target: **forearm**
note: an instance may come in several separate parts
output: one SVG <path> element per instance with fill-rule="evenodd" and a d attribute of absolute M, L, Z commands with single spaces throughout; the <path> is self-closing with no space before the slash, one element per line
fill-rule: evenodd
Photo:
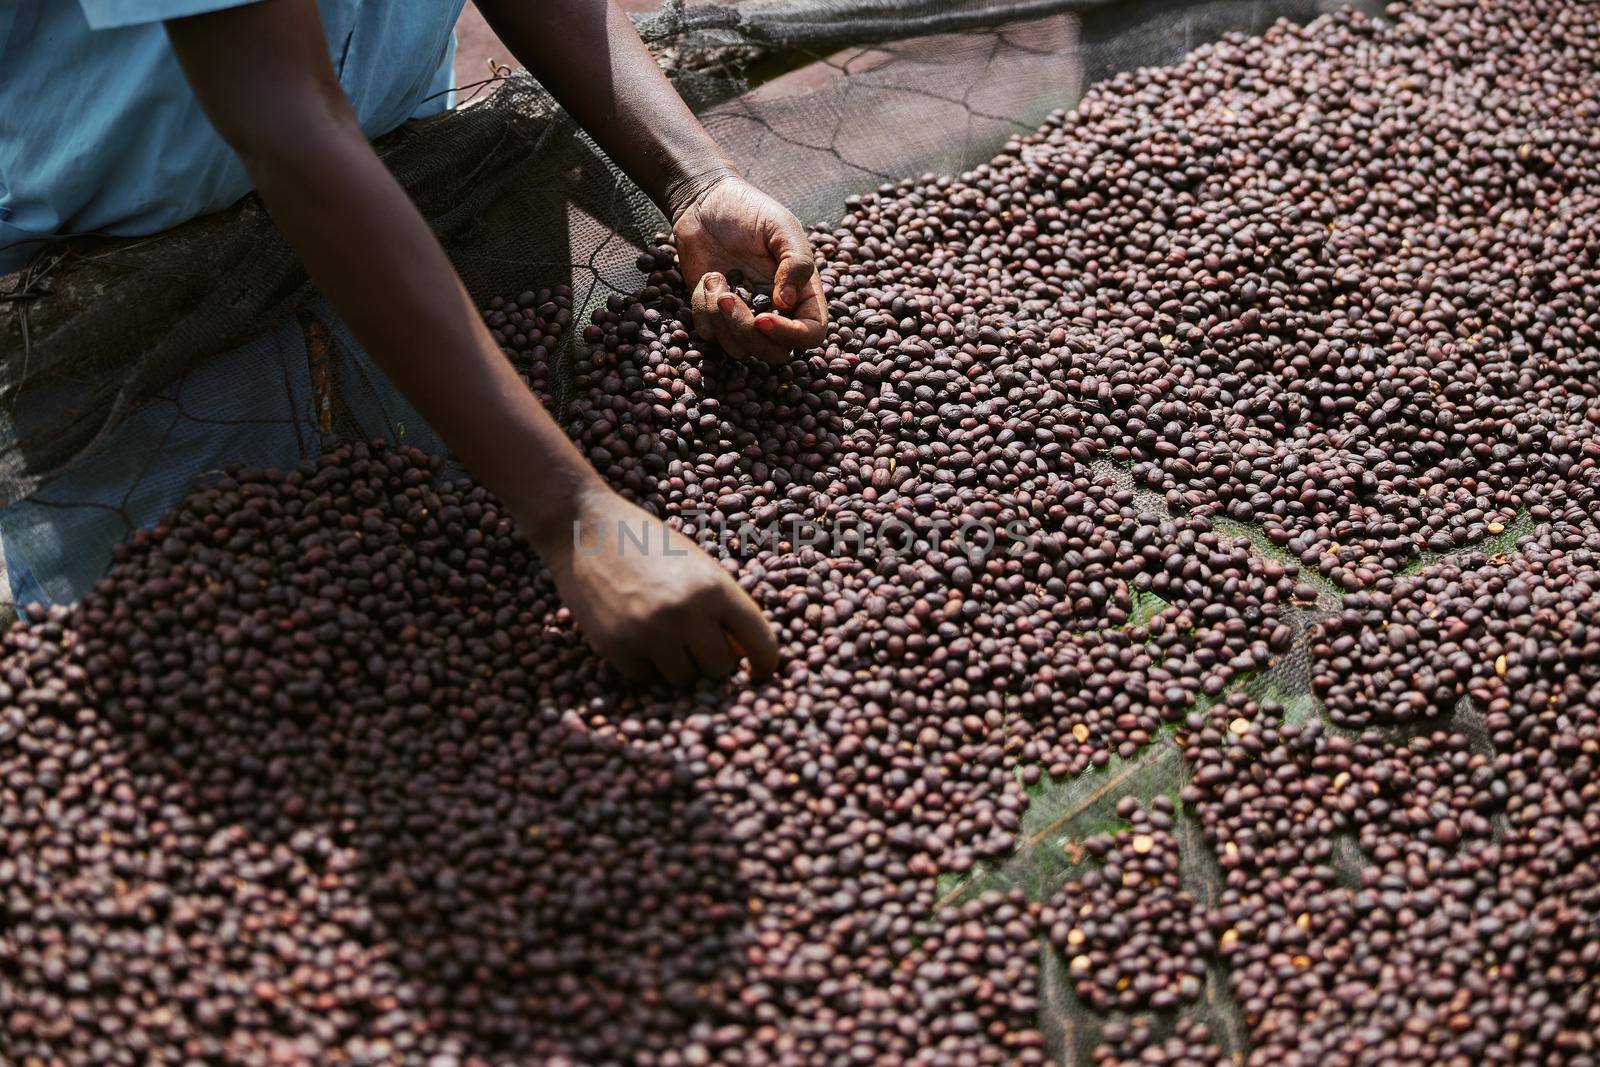
<path fill-rule="evenodd" d="M 561 535 L 579 499 L 599 486 L 599 478 L 514 372 L 499 351 L 425 221 L 370 147 L 333 73 L 312 0 L 272 0 L 167 23 L 169 37 L 200 102 L 224 139 L 238 152 L 275 221 L 316 282 L 361 343 L 474 475 L 500 496 L 536 543 Z"/>
<path fill-rule="evenodd" d="M 735 169 L 667 80 L 623 11 L 611 0 L 480 0 L 478 7 L 510 50 L 595 140 L 609 157 L 671 217 L 714 181 Z"/>
<path fill-rule="evenodd" d="M 357 131 L 329 130 L 294 154 L 250 157 L 250 173 L 274 220 L 305 263 L 311 276 L 367 351 L 474 475 L 510 505 L 529 536 L 543 543 L 566 527 L 578 497 L 595 487 L 597 475 L 516 374 L 493 341 L 439 245 L 417 211 Z"/>

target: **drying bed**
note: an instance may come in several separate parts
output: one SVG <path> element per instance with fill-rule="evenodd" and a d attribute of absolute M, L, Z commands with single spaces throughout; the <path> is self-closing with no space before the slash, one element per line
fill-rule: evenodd
<path fill-rule="evenodd" d="M 593 658 L 496 501 L 415 449 L 348 445 L 290 471 L 240 470 L 215 480 L 120 549 L 106 579 L 75 610 L 31 610 L 7 636 L 0 674 L 0 1054 L 21 1063 L 306 1062 L 460 1064 L 1594 1063 L 1600 1022 L 1600 817 L 1595 459 L 1600 456 L 1600 276 L 1593 231 L 1600 181 L 1600 12 L 1581 4 L 1432 2 L 1209 45 L 1175 67 L 1115 78 L 972 173 L 886 185 L 814 235 L 832 318 L 824 346 L 781 368 L 736 364 L 692 337 L 673 248 L 660 238 L 640 255 L 645 287 L 598 308 L 580 332 L 568 429 L 612 484 L 717 552 L 774 621 L 784 652 L 776 679 L 675 690 L 625 686 Z M 484 314 L 533 389 L 545 391 L 572 294 L 554 288 L 494 302 Z"/>

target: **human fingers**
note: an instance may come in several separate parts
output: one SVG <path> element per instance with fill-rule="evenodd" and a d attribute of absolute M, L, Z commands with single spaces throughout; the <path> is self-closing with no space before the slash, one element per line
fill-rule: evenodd
<path fill-rule="evenodd" d="M 711 617 L 698 620 L 686 637 L 687 650 L 702 674 L 712 678 L 724 678 L 737 668 L 739 657 L 730 644 L 718 619 Z"/>
<path fill-rule="evenodd" d="M 676 686 L 688 686 L 699 674 L 687 650 L 680 645 L 667 641 L 661 641 L 656 646 L 652 655 L 652 659 L 658 671 L 668 682 Z"/>
<path fill-rule="evenodd" d="M 756 317 L 747 304 L 732 292 L 726 292 L 717 297 L 717 310 L 723 321 L 722 325 L 737 353 L 742 356 L 753 356 L 769 364 L 787 362 L 790 357 L 790 348 L 779 340 L 774 340 L 756 326 Z"/>
<path fill-rule="evenodd" d="M 777 264 L 774 274 L 773 300 L 776 307 L 782 312 L 793 312 L 801 302 L 814 279 L 816 271 L 814 250 L 803 228 L 792 214 L 780 208 L 782 217 L 774 223 L 772 233 L 768 243 L 770 252 Z"/>
<path fill-rule="evenodd" d="M 721 282 L 721 276 L 713 272 L 708 272 L 700 278 L 691 295 L 691 315 L 696 334 L 706 340 L 716 340 L 715 319 L 716 313 L 713 307 L 711 288 L 714 282 Z"/>
<path fill-rule="evenodd" d="M 808 350 L 820 344 L 825 336 L 826 324 L 826 310 L 819 283 L 814 276 L 797 307 L 786 315 L 769 312 L 755 317 L 755 327 L 768 338 L 793 350 Z"/>
<path fill-rule="evenodd" d="M 770 676 L 778 667 L 779 649 L 776 637 L 770 624 L 751 598 L 730 579 L 731 593 L 723 622 L 729 637 L 748 661 L 752 678 L 763 679 Z"/>

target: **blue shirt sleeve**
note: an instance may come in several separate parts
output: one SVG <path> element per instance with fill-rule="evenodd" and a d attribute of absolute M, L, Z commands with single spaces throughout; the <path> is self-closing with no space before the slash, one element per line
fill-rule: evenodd
<path fill-rule="evenodd" d="M 91 29 L 99 30 L 155 23 L 244 5 L 258 0 L 78 0 Z"/>

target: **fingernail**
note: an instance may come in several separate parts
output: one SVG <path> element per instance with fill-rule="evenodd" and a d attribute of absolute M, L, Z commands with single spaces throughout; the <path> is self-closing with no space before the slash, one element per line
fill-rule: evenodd
<path fill-rule="evenodd" d="M 797 300 L 797 294 L 795 289 L 791 286 L 784 286 L 780 291 L 779 296 L 779 300 L 786 309 L 793 309 Z"/>
<path fill-rule="evenodd" d="M 718 307 L 721 312 L 726 313 L 731 311 L 736 301 L 735 295 L 728 293 L 724 293 L 719 295 L 718 302 Z"/>

